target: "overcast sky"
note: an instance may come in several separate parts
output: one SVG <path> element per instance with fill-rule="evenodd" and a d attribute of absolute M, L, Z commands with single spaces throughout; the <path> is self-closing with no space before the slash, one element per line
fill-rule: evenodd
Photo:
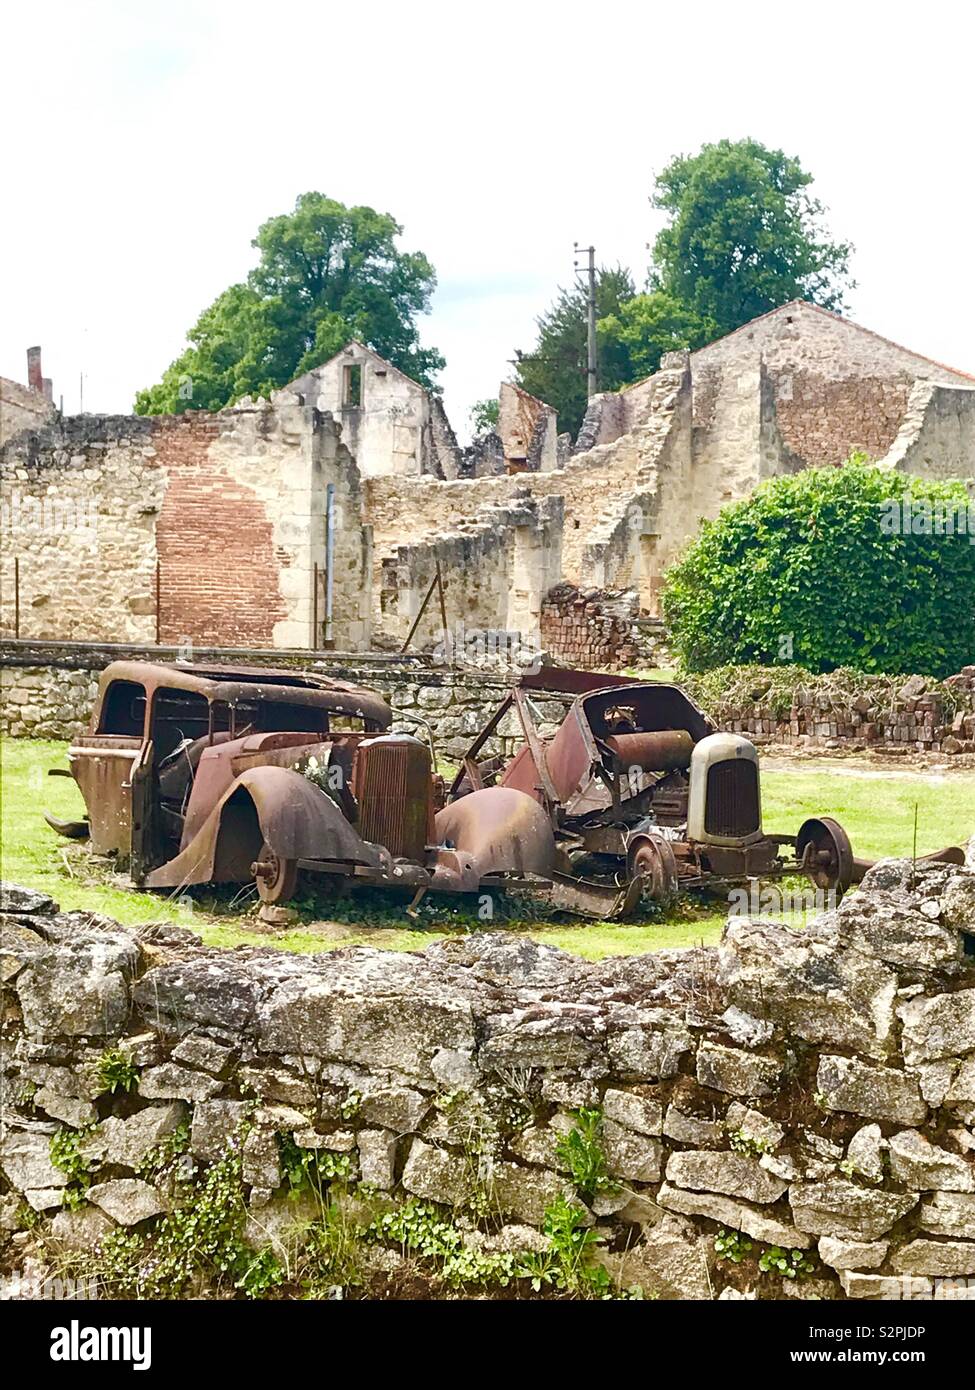
<path fill-rule="evenodd" d="M 308 189 L 389 212 L 404 226 L 402 247 L 425 251 L 438 271 L 438 289 L 421 335 L 448 358 L 443 382 L 448 412 L 463 437 L 471 401 L 495 393 L 515 349 L 532 346 L 535 318 L 572 274 L 573 242 L 595 242 L 600 262 L 627 264 L 641 286 L 659 217 L 647 203 L 654 170 L 709 140 L 750 136 L 795 155 L 813 175 L 833 233 L 856 245 L 851 318 L 915 350 L 975 373 L 973 6 L 959 3 L 919 10 L 891 4 L 672 4 L 530 0 L 439 4 L 431 0 L 269 4 L 222 1 L 10 4 L 2 6 L 3 215 L 0 219 L 0 374 L 24 381 L 26 346 L 42 343 L 44 368 L 67 412 L 77 411 L 82 370 L 86 410 L 129 411 L 136 390 L 158 379 L 203 307 L 252 266 L 255 229 Z"/>

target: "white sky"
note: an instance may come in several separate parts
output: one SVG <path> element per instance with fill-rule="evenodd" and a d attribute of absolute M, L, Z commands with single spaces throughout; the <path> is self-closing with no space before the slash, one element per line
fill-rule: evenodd
<path fill-rule="evenodd" d="M 1 13 L 4 214 L 0 221 L 0 375 L 26 380 L 25 347 L 42 343 L 44 368 L 68 412 L 77 410 L 82 369 L 86 409 L 123 412 L 181 350 L 199 311 L 254 263 L 250 242 L 262 220 L 291 208 L 298 193 L 311 190 L 392 213 L 405 228 L 401 246 L 427 253 L 440 283 L 421 334 L 448 358 L 443 380 L 448 413 L 464 438 L 470 402 L 495 392 L 515 349 L 532 346 L 535 316 L 571 278 L 574 241 L 595 242 L 600 262 L 627 264 L 641 287 L 659 217 L 647 204 L 652 177 L 674 153 L 695 151 L 704 141 L 748 135 L 796 155 L 813 175 L 833 233 L 856 244 L 851 317 L 915 350 L 975 373 L 973 14 L 971 3 L 945 3 L 927 12 L 892 3 L 694 5 L 533 0 L 443 4 L 425 0 L 272 5 L 220 0 L 18 4 L 6 0 Z"/>

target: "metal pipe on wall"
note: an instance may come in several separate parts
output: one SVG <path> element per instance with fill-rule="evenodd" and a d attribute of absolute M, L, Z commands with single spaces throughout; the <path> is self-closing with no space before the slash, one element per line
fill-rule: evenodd
<path fill-rule="evenodd" d="M 334 553 L 335 531 L 335 484 L 329 483 L 326 489 L 326 566 L 325 583 L 326 587 L 325 608 L 325 629 L 323 646 L 327 648 L 333 645 L 332 629 L 334 594 Z"/>

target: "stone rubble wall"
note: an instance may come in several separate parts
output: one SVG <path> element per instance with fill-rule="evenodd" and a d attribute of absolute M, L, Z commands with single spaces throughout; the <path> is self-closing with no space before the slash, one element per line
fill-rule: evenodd
<path fill-rule="evenodd" d="M 380 561 L 380 625 L 385 638 L 401 643 L 406 641 L 440 567 L 448 632 L 457 628 L 519 632 L 528 642 L 537 638 L 543 597 L 561 573 L 562 506 L 560 497 L 536 499 L 523 488 L 505 503 L 485 507 L 447 533 L 417 543 L 403 544 Z M 410 643 L 420 650 L 445 644 L 445 629 L 437 594 L 428 601 Z"/>
<path fill-rule="evenodd" d="M 141 642 L 191 640 L 201 644 L 311 646 L 314 638 L 316 565 L 320 584 L 318 619 L 325 619 L 326 491 L 332 487 L 336 512 L 332 639 L 346 647 L 368 647 L 370 639 L 371 532 L 363 523 L 359 471 L 340 439 L 340 425 L 285 390 L 269 401 L 244 401 L 227 410 L 154 417 L 84 415 L 61 418 L 16 435 L 0 448 L 3 551 L 0 561 L 0 623 L 6 636 L 16 635 L 18 620 L 14 566 L 19 563 L 19 634 L 25 639 Z"/>
<path fill-rule="evenodd" d="M 836 909 L 801 931 L 764 919 L 730 918 L 719 947 L 591 962 L 514 935 L 474 933 L 406 954 L 354 946 L 311 957 L 255 948 L 209 949 L 183 927 L 126 928 L 84 912 L 60 913 L 48 897 L 22 889 L 6 889 L 2 930 L 5 1123 L 0 1131 L 0 1221 L 19 1259 L 32 1247 L 94 1250 L 118 1226 L 145 1232 L 180 1198 L 178 1178 L 159 1184 L 143 1166 L 154 1145 L 185 1124 L 192 1163 L 205 1172 L 248 1121 L 243 1147 L 243 1187 L 254 1230 L 299 1220 L 284 1198 L 278 1135 L 319 1154 L 346 1156 L 350 1176 L 395 1204 L 410 1196 L 441 1205 L 474 1249 L 543 1250 L 546 1211 L 559 1197 L 576 1204 L 615 1283 L 666 1299 L 834 1297 L 974 1296 L 975 1244 L 975 870 L 886 860 Z M 605 1177 L 594 1189 L 570 1163 L 562 1140 L 579 1126 L 578 1109 L 597 1109 Z M 71 1131 L 90 1184 L 65 1206 L 71 1176 L 52 1162 L 52 1140 Z M 813 1268 L 796 1281 L 761 1271 L 759 1257 L 773 1247 L 798 1252 Z M 104 1082 L 105 1053 L 126 1059 L 138 1083 L 112 1093 Z M 717 1258 L 718 1231 L 740 1232 L 751 1244 L 739 1264 Z"/>
<path fill-rule="evenodd" d="M 975 473 L 972 442 L 975 437 L 975 389 L 958 389 L 922 380 L 914 383 L 899 431 L 882 463 L 904 473 L 945 479 L 966 478 L 971 482 Z"/>
<path fill-rule="evenodd" d="M 707 700 L 708 711 L 721 729 L 746 735 L 760 742 L 806 746 L 882 748 L 918 752 L 975 753 L 975 664 L 948 678 L 944 684 L 952 690 L 953 704 L 950 708 L 943 695 L 922 676 L 910 676 L 890 699 L 868 694 L 854 698 L 838 697 L 825 688 L 828 676 L 796 691 L 791 708 L 783 712 L 759 700 L 745 703 Z M 696 685 L 692 677 L 687 684 L 693 692 Z"/>
<path fill-rule="evenodd" d="M 758 437 L 750 423 L 747 434 L 740 434 L 735 422 L 755 400 L 760 371 L 766 373 L 772 390 L 778 430 L 787 454 L 802 466 L 838 466 L 857 448 L 876 460 L 883 457 L 894 444 L 907 413 L 914 383 L 936 382 L 947 389 L 946 397 L 974 401 L 975 379 L 911 352 L 860 326 L 809 303 L 795 301 L 766 314 L 691 354 L 696 392 L 699 379 L 703 389 L 694 424 L 700 426 L 702 450 L 719 463 L 723 455 L 726 477 L 741 468 L 745 474 L 753 472 Z M 975 467 L 975 418 L 966 412 L 961 431 L 953 435 L 952 454 L 963 465 L 954 476 L 971 476 Z M 929 477 L 945 476 L 937 450 L 931 458 L 915 459 L 910 471 Z M 788 465 L 775 471 L 792 471 Z"/>
<path fill-rule="evenodd" d="M 57 413 L 53 404 L 42 392 L 0 375 L 0 446 L 24 429 L 40 427 L 54 418 Z"/>

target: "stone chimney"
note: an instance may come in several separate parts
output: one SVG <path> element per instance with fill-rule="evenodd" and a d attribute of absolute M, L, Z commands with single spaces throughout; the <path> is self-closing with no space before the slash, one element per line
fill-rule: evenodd
<path fill-rule="evenodd" d="M 41 346 L 34 346 L 27 349 L 28 383 L 29 387 L 41 394 L 49 401 L 53 403 L 53 383 L 51 379 L 43 377 L 41 358 Z"/>

